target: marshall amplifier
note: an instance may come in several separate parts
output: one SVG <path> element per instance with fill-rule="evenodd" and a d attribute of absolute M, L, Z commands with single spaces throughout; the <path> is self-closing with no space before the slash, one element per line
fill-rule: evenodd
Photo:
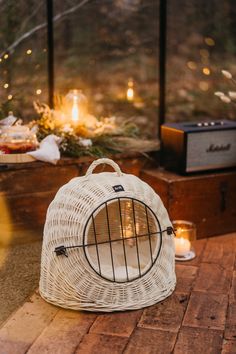
<path fill-rule="evenodd" d="M 161 129 L 162 147 L 162 163 L 166 169 L 172 170 L 182 173 L 187 173 L 217 169 L 227 168 L 236 166 L 236 122 L 225 120 L 220 121 L 202 122 L 192 123 L 194 122 L 183 123 L 171 123 L 162 125 Z"/>

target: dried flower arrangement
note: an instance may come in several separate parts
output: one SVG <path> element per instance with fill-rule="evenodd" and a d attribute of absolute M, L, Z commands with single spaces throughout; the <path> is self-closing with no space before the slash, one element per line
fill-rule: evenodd
<path fill-rule="evenodd" d="M 54 134 L 60 138 L 60 151 L 65 156 L 77 157 L 84 156 L 95 156 L 100 157 L 108 154 L 121 152 L 124 148 L 125 140 L 119 138 L 130 138 L 127 140 L 128 148 L 132 149 L 132 141 L 136 142 L 136 139 L 139 134 L 139 128 L 131 121 L 125 121 L 118 125 L 115 117 L 102 118 L 98 119 L 92 115 L 88 114 L 81 120 L 75 123 L 69 119 L 65 109 L 66 105 L 65 98 L 61 96 L 57 96 L 55 99 L 55 109 L 50 109 L 48 105 L 38 102 L 34 102 L 35 109 L 39 116 L 39 118 L 29 123 L 30 127 L 37 130 L 37 138 L 40 141 L 50 134 Z"/>
<path fill-rule="evenodd" d="M 236 91 L 228 91 L 228 93 L 226 93 L 219 91 L 214 92 L 215 96 L 219 97 L 220 100 L 225 103 L 236 103 Z M 234 85 L 236 86 L 236 81 L 233 77 L 233 76 L 230 72 L 226 70 L 222 70 L 221 72 L 224 77 L 228 80 Z"/>

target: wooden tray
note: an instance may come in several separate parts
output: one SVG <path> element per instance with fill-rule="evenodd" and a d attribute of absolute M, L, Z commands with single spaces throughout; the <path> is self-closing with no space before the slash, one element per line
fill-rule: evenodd
<path fill-rule="evenodd" d="M 36 159 L 28 154 L 24 153 L 20 154 L 20 153 L 18 154 L 0 154 L 0 163 L 24 163 L 31 162 L 36 161 L 34 160 Z"/>

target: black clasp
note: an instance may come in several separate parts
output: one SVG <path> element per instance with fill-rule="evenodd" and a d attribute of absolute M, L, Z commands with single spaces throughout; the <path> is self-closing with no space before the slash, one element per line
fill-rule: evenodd
<path fill-rule="evenodd" d="M 171 235 L 176 233 L 175 232 L 172 226 L 169 226 L 169 228 L 168 226 L 166 230 L 167 234 L 167 235 Z"/>
<path fill-rule="evenodd" d="M 55 252 L 57 256 L 63 255 L 67 257 L 68 257 L 67 251 L 65 246 L 61 245 L 63 246 L 59 246 L 55 248 L 54 252 Z"/>

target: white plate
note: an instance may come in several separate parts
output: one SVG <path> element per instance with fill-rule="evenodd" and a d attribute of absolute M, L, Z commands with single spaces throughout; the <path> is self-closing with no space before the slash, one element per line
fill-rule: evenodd
<path fill-rule="evenodd" d="M 175 256 L 175 260 L 178 261 L 187 261 L 191 260 L 196 257 L 196 255 L 194 251 L 190 251 L 184 256 Z"/>

